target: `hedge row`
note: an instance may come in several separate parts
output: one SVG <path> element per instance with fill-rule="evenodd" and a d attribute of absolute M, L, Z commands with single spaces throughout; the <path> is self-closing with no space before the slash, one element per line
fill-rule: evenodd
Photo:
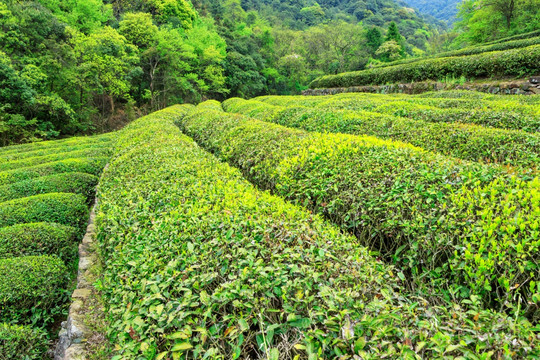
<path fill-rule="evenodd" d="M 65 193 L 74 193 L 83 195 L 89 202 L 93 200 L 98 179 L 96 176 L 90 174 L 74 172 L 51 175 L 0 186 L 0 202 L 41 194 L 54 192 Z"/>
<path fill-rule="evenodd" d="M 29 327 L 0 323 L 0 360 L 16 360 L 39 359 L 43 359 L 43 354 L 47 351 L 48 341 L 44 332 Z"/>
<path fill-rule="evenodd" d="M 87 200 L 84 196 L 79 194 L 57 193 L 49 193 L 45 194 L 32 196 L 0 203 L 0 227 L 9 226 L 22 223 L 39 222 L 53 222 L 82 229 L 87 220 L 88 210 Z"/>
<path fill-rule="evenodd" d="M 413 286 L 427 286 L 429 291 L 448 291 L 447 296 L 480 295 L 485 304 L 518 304 L 523 297 L 527 311 L 536 311 L 540 298 L 540 269 L 538 265 L 540 181 L 524 182 L 513 177 L 498 167 L 460 161 L 427 152 L 408 144 L 364 136 L 310 133 L 223 112 L 205 111 L 181 119 L 179 126 L 202 146 L 236 166 L 255 184 L 322 214 L 357 236 L 361 243 L 379 251 L 408 272 Z M 495 196 L 508 199 L 506 210 L 483 200 L 487 196 Z M 469 206 L 473 203 L 483 204 L 475 210 L 483 216 L 470 223 Z M 487 261 L 497 256 L 498 262 Z M 524 284 L 515 289 L 514 284 Z M 495 251 L 502 247 L 506 251 Z M 499 246 L 487 245 L 493 242 Z"/>
<path fill-rule="evenodd" d="M 29 256 L 13 258 L 0 259 L 0 310 L 0 322 L 20 321 L 27 318 L 33 314 L 51 310 L 59 301 L 63 294 L 68 282 L 68 271 L 62 260 L 55 256 Z"/>
<path fill-rule="evenodd" d="M 480 101 L 484 103 L 494 101 L 501 103 L 504 102 L 514 102 L 519 104 L 534 105 L 540 104 L 540 96 L 505 95 L 495 95 L 481 92 L 464 90 L 450 90 L 448 91 L 435 91 L 411 96 L 412 98 L 445 99 L 464 99 Z"/>
<path fill-rule="evenodd" d="M 108 146 L 108 143 L 100 142 L 95 143 L 87 143 L 65 146 L 49 148 L 44 148 L 31 151 L 10 153 L 5 155 L 0 155 L 0 162 L 16 162 L 26 160 L 24 159 L 39 157 L 61 153 L 66 153 L 79 151 L 83 150 L 98 149 L 103 148 Z"/>
<path fill-rule="evenodd" d="M 109 158 L 107 157 L 91 157 L 89 158 L 76 158 L 61 160 L 34 166 L 33 167 L 23 168 L 0 172 L 0 186 L 37 178 L 44 176 L 49 176 L 57 174 L 62 174 L 74 172 L 85 173 L 97 176 L 101 173 Z"/>
<path fill-rule="evenodd" d="M 335 109 L 343 109 L 359 111 L 369 111 L 421 120 L 429 122 L 462 123 L 479 125 L 511 130 L 520 130 L 535 133 L 540 133 L 540 111 L 538 107 L 512 102 L 462 100 L 448 99 L 429 99 L 396 96 L 365 94 L 343 94 L 342 95 L 315 97 L 307 98 L 299 96 L 267 96 L 254 99 L 280 106 L 306 106 L 331 107 Z"/>
<path fill-rule="evenodd" d="M 403 285 L 396 270 L 376 260 L 350 236 L 327 224 L 318 216 L 253 187 L 235 170 L 206 153 L 171 123 L 186 113 L 186 107 L 174 107 L 140 119 L 121 131 L 114 158 L 100 185 L 100 203 L 96 220 L 97 236 L 104 259 L 104 289 L 111 327 L 109 335 L 114 341 L 117 358 L 227 358 L 350 358 L 354 355 L 363 358 L 431 358 L 464 356 L 468 358 L 489 352 L 502 356 L 538 356 L 539 348 L 530 323 L 521 318 L 510 319 L 501 314 L 476 308 L 475 300 L 469 314 L 460 306 L 429 307 L 424 300 L 396 292 L 395 287 Z"/>
<path fill-rule="evenodd" d="M 50 255 L 55 255 L 62 259 L 66 264 L 76 259 L 79 239 L 79 230 L 69 226 L 52 223 L 41 222 L 39 223 L 27 223 L 4 227 L 0 228 L 0 258 L 6 258 L 27 256 Z"/>
<path fill-rule="evenodd" d="M 282 108 L 252 100 L 248 101 L 236 98 L 225 101 L 223 105 L 226 111 L 238 113 L 286 126 L 312 131 L 372 135 L 385 139 L 391 139 L 403 141 L 433 151 L 467 160 L 489 162 L 521 167 L 534 170 L 540 163 L 540 135 L 530 134 L 526 132 L 484 128 L 479 126 L 454 123 L 432 123 L 365 111 L 341 110 L 340 104 L 333 108 L 333 102 L 313 108 L 301 107 L 294 107 Z"/>
<path fill-rule="evenodd" d="M 405 59 L 387 63 L 383 63 L 373 67 L 379 68 L 404 64 L 410 64 L 427 59 L 449 57 L 474 55 L 489 52 L 523 48 L 535 45 L 540 45 L 540 36 L 535 36 L 529 38 L 512 40 L 490 44 L 486 44 L 481 46 L 467 47 L 462 49 L 444 52 L 431 56 Z M 540 35 L 540 32 L 537 33 Z"/>
<path fill-rule="evenodd" d="M 28 143 L 17 145 L 12 145 L 5 147 L 0 147 L 0 156 L 7 156 L 15 154 L 21 154 L 27 152 L 56 148 L 59 149 L 68 146 L 76 146 L 86 144 L 97 144 L 101 143 L 106 144 L 111 142 L 116 137 L 115 133 L 102 134 L 104 135 L 81 137 L 72 137 L 64 139 L 48 141 Z"/>
<path fill-rule="evenodd" d="M 109 154 L 109 146 L 105 145 L 93 148 L 89 148 L 81 150 L 64 152 L 61 149 L 57 152 L 48 155 L 31 157 L 15 161 L 0 163 L 0 172 L 17 169 L 19 168 L 30 167 L 46 163 L 62 160 L 73 158 L 102 157 Z"/>
<path fill-rule="evenodd" d="M 452 57 L 433 59 L 428 59 L 409 64 L 398 65 L 384 68 L 378 68 L 335 75 L 329 75 L 318 78 L 311 83 L 310 88 L 317 88 L 348 87 L 363 85 L 435 80 L 450 76 L 464 76 L 468 78 L 480 78 L 510 76 L 521 76 L 540 72 L 540 44 L 526 48 L 486 53 L 461 57 Z"/>

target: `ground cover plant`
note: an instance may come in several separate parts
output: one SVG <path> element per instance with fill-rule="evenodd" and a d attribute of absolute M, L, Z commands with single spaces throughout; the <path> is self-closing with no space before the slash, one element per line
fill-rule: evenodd
<path fill-rule="evenodd" d="M 540 44 L 523 48 L 490 52 L 468 56 L 427 59 L 412 63 L 345 73 L 334 75 L 326 75 L 314 80 L 310 85 L 311 88 L 349 87 L 363 85 L 410 82 L 441 79 L 447 76 L 473 78 L 481 78 L 535 75 L 540 69 Z"/>
<path fill-rule="evenodd" d="M 540 134 L 532 134 L 522 131 L 486 128 L 481 126 L 450 122 L 439 122 L 435 123 L 377 112 L 378 107 L 373 111 L 362 110 L 362 106 L 358 105 L 359 101 L 352 100 L 353 105 L 347 106 L 350 100 L 328 99 L 314 106 L 296 106 L 290 102 L 288 107 L 272 105 L 255 100 L 246 100 L 235 98 L 224 101 L 223 106 L 227 111 L 247 115 L 261 120 L 311 131 L 372 135 L 384 139 L 399 140 L 437 152 L 462 159 L 520 167 L 522 172 L 535 171 L 540 161 Z M 394 102 L 389 102 L 384 108 L 395 111 Z"/>
<path fill-rule="evenodd" d="M 457 299 L 475 294 L 487 306 L 510 310 L 534 318 L 538 317 L 539 285 L 538 250 L 539 180 L 516 177 L 500 167 L 462 161 L 430 153 L 406 143 L 383 140 L 374 137 L 308 132 L 259 121 L 241 115 L 208 109 L 204 106 L 178 121 L 180 128 L 204 147 L 240 169 L 255 184 L 285 198 L 306 206 L 356 235 L 361 243 L 377 251 L 404 270 L 410 287 L 421 289 L 427 286 L 429 293 L 438 292 L 446 297 Z"/>
<path fill-rule="evenodd" d="M 111 134 L 105 136 L 78 138 L 0 148 L 0 332 L 0 359 L 42 360 L 48 358 L 47 352 L 51 339 L 57 336 L 54 324 L 65 315 L 74 279 L 78 245 L 87 223 L 88 209 L 94 197 L 98 178 L 110 155 Z"/>
<path fill-rule="evenodd" d="M 97 235 L 104 264 L 102 291 L 105 295 L 110 321 L 109 335 L 116 349 L 113 357 L 120 359 L 151 359 L 340 358 L 360 357 L 365 359 L 394 358 L 473 358 L 538 356 L 537 339 L 530 323 L 522 317 L 509 318 L 504 314 L 482 309 L 476 297 L 471 297 L 466 308 L 457 305 L 431 306 L 424 300 L 396 290 L 404 281 L 395 269 L 372 256 L 353 238 L 303 208 L 259 190 L 242 178 L 241 173 L 204 151 L 172 124 L 188 114 L 215 123 L 216 129 L 205 129 L 206 133 L 226 130 L 213 114 L 219 114 L 215 103 L 207 103 L 197 109 L 184 106 L 173 107 L 137 120 L 120 133 L 113 159 L 100 184 Z M 281 128 L 280 136 L 302 134 L 295 130 Z M 282 146 L 277 135 L 271 143 L 275 150 Z M 253 133 L 254 138 L 268 140 Z"/>

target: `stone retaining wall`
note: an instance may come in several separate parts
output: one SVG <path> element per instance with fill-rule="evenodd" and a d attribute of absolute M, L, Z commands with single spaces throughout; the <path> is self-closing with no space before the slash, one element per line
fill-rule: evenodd
<path fill-rule="evenodd" d="M 79 247 L 79 262 L 77 280 L 77 287 L 72 295 L 72 300 L 67 320 L 62 323 L 62 328 L 59 335 L 59 339 L 54 354 L 54 360 L 84 360 L 91 351 L 92 346 L 96 343 L 106 341 L 104 334 L 99 333 L 95 328 L 96 319 L 104 317 L 100 299 L 100 295 L 93 285 L 96 279 L 96 267 L 98 263 L 98 258 L 95 252 L 95 221 L 97 202 L 97 198 L 91 211 L 86 233 Z"/>
<path fill-rule="evenodd" d="M 358 92 L 386 94 L 391 93 L 418 94 L 431 91 L 452 90 L 467 90 L 485 92 L 493 94 L 510 95 L 531 95 L 540 94 L 540 76 L 522 80 L 503 82 L 477 83 L 451 84 L 437 82 L 421 82 L 401 84 L 359 86 L 343 88 L 309 89 L 302 92 L 302 95 L 310 96 L 331 95 L 342 93 Z"/>

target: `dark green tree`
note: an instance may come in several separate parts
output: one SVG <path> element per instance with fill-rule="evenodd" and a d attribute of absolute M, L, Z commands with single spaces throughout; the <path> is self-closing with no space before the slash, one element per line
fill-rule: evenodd
<path fill-rule="evenodd" d="M 368 30 L 366 34 L 367 41 L 367 45 L 369 49 L 371 54 L 374 54 L 383 42 L 383 38 L 381 33 L 379 29 L 374 26 Z"/>

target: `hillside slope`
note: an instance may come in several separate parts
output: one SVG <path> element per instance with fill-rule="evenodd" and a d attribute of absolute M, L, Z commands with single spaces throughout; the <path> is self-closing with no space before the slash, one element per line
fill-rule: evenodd
<path fill-rule="evenodd" d="M 462 0 L 406 0 L 406 3 L 413 7 L 417 9 L 421 12 L 432 16 L 438 20 L 445 21 L 449 24 L 455 23 L 458 11 L 458 7 Z"/>

